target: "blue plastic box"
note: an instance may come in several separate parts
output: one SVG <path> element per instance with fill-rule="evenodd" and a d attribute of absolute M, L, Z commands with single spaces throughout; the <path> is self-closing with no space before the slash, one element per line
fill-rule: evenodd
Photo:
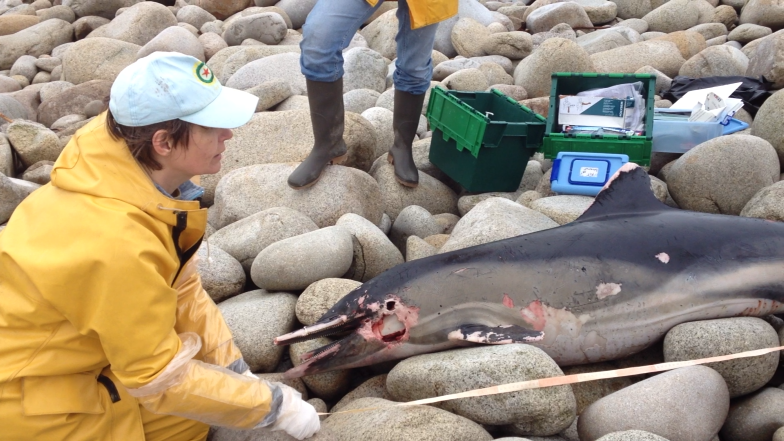
<path fill-rule="evenodd" d="M 553 192 L 560 193 L 593 196 L 597 195 L 609 179 L 621 166 L 629 161 L 628 155 L 622 154 L 567 152 L 559 152 L 553 163 L 551 175 L 551 187 Z"/>

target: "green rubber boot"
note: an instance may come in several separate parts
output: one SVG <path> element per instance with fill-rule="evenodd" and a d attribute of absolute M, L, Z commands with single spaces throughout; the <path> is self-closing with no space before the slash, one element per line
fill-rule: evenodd
<path fill-rule="evenodd" d="M 345 162 L 347 155 L 347 147 L 343 139 L 344 125 L 343 82 L 342 78 L 334 82 L 319 82 L 306 80 L 311 119 L 315 141 L 312 151 L 309 155 L 290 175 L 288 179 L 288 185 L 294 189 L 302 189 L 314 185 L 320 178 L 328 164 L 341 164 Z"/>
<path fill-rule="evenodd" d="M 413 160 L 412 145 L 417 129 L 423 105 L 425 94 L 416 95 L 401 91 L 395 89 L 393 120 L 393 129 L 395 136 L 394 143 L 388 154 L 388 161 L 394 165 L 396 180 L 402 185 L 409 187 L 417 187 L 419 182 L 418 171 Z"/>

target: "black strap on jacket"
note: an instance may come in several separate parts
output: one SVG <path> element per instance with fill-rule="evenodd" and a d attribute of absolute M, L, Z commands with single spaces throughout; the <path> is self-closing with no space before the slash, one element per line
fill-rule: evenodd
<path fill-rule="evenodd" d="M 107 390 L 111 400 L 113 404 L 121 400 L 119 393 L 115 385 L 110 378 L 107 377 L 102 374 L 98 374 L 97 381 L 103 385 Z"/>
<path fill-rule="evenodd" d="M 174 283 L 181 272 L 185 264 L 198 250 L 203 240 L 203 236 L 192 246 L 184 252 L 182 250 L 179 243 L 180 236 L 187 226 L 187 211 L 178 211 L 176 214 L 176 224 L 172 230 L 172 236 L 175 248 L 180 264 L 177 273 L 176 273 L 172 283 Z"/>

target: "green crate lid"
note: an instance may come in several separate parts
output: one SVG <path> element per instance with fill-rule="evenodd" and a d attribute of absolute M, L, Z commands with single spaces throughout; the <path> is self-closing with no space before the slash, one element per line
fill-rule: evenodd
<path fill-rule="evenodd" d="M 451 94 L 440 85 L 431 90 L 426 116 L 433 130 L 441 130 L 444 140 L 455 139 L 457 151 L 468 149 L 474 157 L 478 157 L 479 152 L 483 144 L 487 127 L 492 121 L 487 116 Z M 491 89 L 491 92 L 474 92 L 478 94 L 493 94 L 506 100 L 530 114 L 541 123 L 545 123 L 546 119 L 496 89 Z"/>

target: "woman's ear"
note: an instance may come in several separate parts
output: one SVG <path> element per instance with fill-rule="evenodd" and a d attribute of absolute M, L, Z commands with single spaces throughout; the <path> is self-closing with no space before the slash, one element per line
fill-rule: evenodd
<path fill-rule="evenodd" d="M 153 134 L 152 139 L 152 145 L 154 150 L 158 155 L 166 157 L 170 155 L 173 149 L 171 144 L 169 135 L 168 131 L 164 130 L 158 130 Z"/>

